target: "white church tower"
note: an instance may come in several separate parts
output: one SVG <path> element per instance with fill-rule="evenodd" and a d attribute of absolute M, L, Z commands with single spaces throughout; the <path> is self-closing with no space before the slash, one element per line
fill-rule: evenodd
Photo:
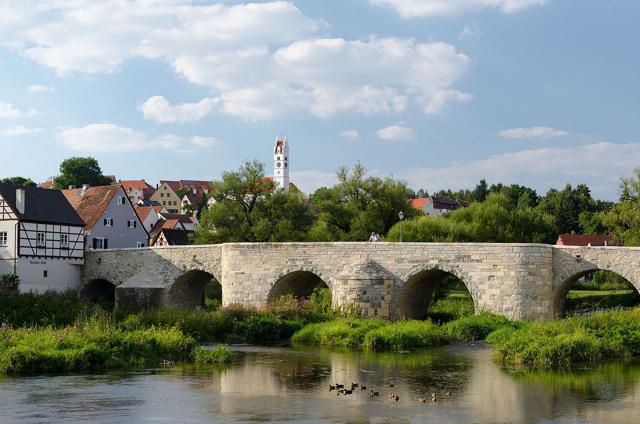
<path fill-rule="evenodd" d="M 278 136 L 275 141 L 274 152 L 274 163 L 273 180 L 277 188 L 283 188 L 285 191 L 289 189 L 289 147 L 286 136 L 283 138 Z"/>

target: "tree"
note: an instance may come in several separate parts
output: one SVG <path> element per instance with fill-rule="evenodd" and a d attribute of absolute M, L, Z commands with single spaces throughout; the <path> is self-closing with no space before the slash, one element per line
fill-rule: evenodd
<path fill-rule="evenodd" d="M 101 186 L 110 184 L 111 180 L 103 175 L 97 160 L 91 157 L 73 157 L 64 160 L 60 166 L 60 176 L 55 179 L 54 184 L 54 189 L 65 189 L 71 186 L 80 187 L 85 184 L 92 186 Z"/>
<path fill-rule="evenodd" d="M 440 218 L 434 217 L 421 217 L 416 220 L 404 223 L 403 228 L 403 240 L 423 242 L 433 241 L 446 242 L 510 242 L 549 243 L 554 241 L 557 235 L 552 217 L 536 208 L 516 206 L 512 206 L 508 198 L 504 194 L 490 193 L 485 202 L 474 202 L 468 207 L 456 210 Z M 399 240 L 399 226 L 395 225 L 389 233 L 389 240 Z"/>
<path fill-rule="evenodd" d="M 401 210 L 407 219 L 418 216 L 421 212 L 410 206 L 408 201 L 412 196 L 412 192 L 405 183 L 388 177 L 382 178 L 367 176 L 367 170 L 358 162 L 352 169 L 342 168 L 338 170 L 338 184 L 331 188 L 320 188 L 312 195 L 310 200 L 316 213 L 317 221 L 310 234 L 311 240 L 367 240 L 371 232 L 386 234 L 389 230 L 399 219 L 398 215 Z"/>
<path fill-rule="evenodd" d="M 476 186 L 474 190 L 471 195 L 473 200 L 477 202 L 484 202 L 489 194 L 488 185 L 485 179 L 484 178 L 480 180 L 480 181 Z"/>
<path fill-rule="evenodd" d="M 16 177 L 9 177 L 1 179 L 0 180 L 0 184 L 5 184 L 22 186 L 29 187 L 37 187 L 36 183 L 31 180 L 31 179 L 18 176 L 14 176 Z"/>
<path fill-rule="evenodd" d="M 580 218 L 580 214 L 584 212 L 592 212 L 596 211 L 596 203 L 591 196 L 589 188 L 582 183 L 574 188 L 568 183 L 562 191 L 554 189 L 549 190 L 546 195 L 540 201 L 539 208 L 544 212 L 554 217 L 559 233 L 581 233 Z"/>
<path fill-rule="evenodd" d="M 248 161 L 236 171 L 222 173 L 222 181 L 213 181 L 211 195 L 219 201 L 203 212 L 193 240 L 198 244 L 232 242 L 253 242 L 304 241 L 314 221 L 313 213 L 301 193 L 295 190 L 284 191 L 276 189 L 272 181 L 264 176 L 264 164 L 255 160 Z"/>

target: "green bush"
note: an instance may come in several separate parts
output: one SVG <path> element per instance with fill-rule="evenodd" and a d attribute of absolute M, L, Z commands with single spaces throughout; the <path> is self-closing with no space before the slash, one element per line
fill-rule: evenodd
<path fill-rule="evenodd" d="M 444 326 L 446 333 L 452 340 L 463 341 L 469 341 L 484 340 L 489 334 L 498 329 L 505 326 L 510 326 L 511 322 L 505 317 L 484 312 L 477 315 L 464 317 L 448 323 Z"/>
<path fill-rule="evenodd" d="M 198 347 L 194 352 L 194 361 L 196 365 L 209 365 L 226 364 L 230 362 L 232 358 L 232 354 L 228 347 L 224 345 L 222 345 L 212 348 Z"/>
<path fill-rule="evenodd" d="M 41 294 L 31 293 L 13 293 L 0 296 L 0 322 L 5 322 L 14 327 L 33 326 L 48 326 L 61 327 L 72 324 L 80 318 L 86 317 L 99 309 L 87 303 L 79 301 L 75 291 L 60 293 L 50 291 Z"/>
<path fill-rule="evenodd" d="M 7 329 L 0 332 L 0 373 L 19 375 L 54 372 L 88 371 L 155 366 L 162 360 L 181 361 L 190 359 L 197 342 L 192 338 L 184 335 L 176 328 L 150 328 L 125 331 L 111 321 L 93 319 L 84 323 L 62 329 L 49 327 L 37 329 Z"/>
<path fill-rule="evenodd" d="M 471 296 L 459 295 L 455 294 L 440 299 L 436 299 L 431 306 L 429 312 L 429 318 L 433 321 L 439 323 L 444 323 L 468 316 L 473 315 L 474 313 L 474 305 Z"/>
<path fill-rule="evenodd" d="M 292 338 L 292 343 L 307 344 L 316 344 L 326 346 L 341 347 L 362 348 L 365 336 L 369 331 L 390 324 L 380 319 L 352 318 L 350 319 L 340 319 L 324 323 L 320 323 L 308 325 L 294 334 Z"/>
<path fill-rule="evenodd" d="M 365 334 L 363 342 L 363 347 L 368 350 L 402 350 L 414 348 L 423 348 L 439 346 L 447 343 L 447 338 L 441 328 L 429 321 L 403 321 L 396 323 L 387 325 L 376 328 L 369 331 Z"/>
<path fill-rule="evenodd" d="M 0 274 L 0 290 L 9 291 L 17 291 L 19 287 L 20 281 L 19 275 L 14 274 L 10 273 L 8 274 Z"/>
<path fill-rule="evenodd" d="M 617 311 L 597 313 L 586 317 L 577 317 L 543 322 L 527 323 L 516 329 L 501 328 L 488 336 L 487 341 L 494 345 L 494 358 L 505 365 L 544 368 L 569 367 L 585 363 L 592 363 L 604 359 L 622 359 L 640 355 L 640 307 L 629 311 Z"/>

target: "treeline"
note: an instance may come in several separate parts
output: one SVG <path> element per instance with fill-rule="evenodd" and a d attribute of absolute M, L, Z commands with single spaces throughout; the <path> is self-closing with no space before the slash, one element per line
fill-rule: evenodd
<path fill-rule="evenodd" d="M 425 215 L 408 204 L 409 199 L 427 195 L 425 190 L 412 191 L 404 182 L 389 177 L 383 178 L 367 175 L 366 169 L 358 163 L 352 169 L 342 168 L 337 172 L 338 182 L 335 186 L 320 188 L 307 197 L 294 187 L 288 191 L 276 190 L 271 179 L 265 176 L 264 165 L 256 160 L 246 163 L 236 171 L 225 172 L 221 180 L 213 182 L 211 195 L 217 203 L 201 213 L 199 227 L 193 240 L 197 243 L 310 241 L 365 241 L 373 231 L 391 241 L 398 241 L 400 236 L 399 211 L 403 211 L 404 219 L 402 227 L 404 241 L 437 242 L 511 242 L 554 243 L 560 233 L 612 234 L 627 245 L 640 245 L 639 221 L 640 217 L 640 169 L 633 177 L 622 180 L 620 190 L 621 198 L 618 203 L 601 201 L 593 198 L 589 188 L 583 184 L 573 187 L 568 184 L 561 190 L 553 189 L 541 196 L 534 189 L 519 185 L 489 184 L 482 179 L 473 190 L 443 191 L 434 194 L 459 200 L 469 205 L 439 218 Z"/>

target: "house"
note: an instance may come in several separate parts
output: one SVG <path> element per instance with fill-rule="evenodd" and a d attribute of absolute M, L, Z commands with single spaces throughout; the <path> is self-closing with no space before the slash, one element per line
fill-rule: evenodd
<path fill-rule="evenodd" d="M 146 206 L 140 205 L 136 205 L 135 208 L 139 218 L 143 225 L 143 227 L 149 231 L 153 228 L 156 222 L 162 218 L 160 214 L 163 213 L 168 213 L 167 209 L 161 205 Z"/>
<path fill-rule="evenodd" d="M 85 186 L 79 189 L 62 190 L 63 194 L 85 222 L 84 229 L 86 248 L 95 250 L 113 248 L 125 248 L 146 247 L 148 238 L 148 233 L 121 185 L 117 185 L 90 187 Z"/>
<path fill-rule="evenodd" d="M 140 180 L 120 180 L 119 184 L 123 187 L 129 198 L 134 205 L 145 201 L 150 199 L 154 192 L 155 192 L 155 188 L 147 183 L 144 179 Z"/>
<path fill-rule="evenodd" d="M 450 212 L 466 205 L 465 203 L 443 196 L 429 196 L 431 197 L 426 197 L 409 200 L 410 205 L 417 209 L 422 210 L 425 215 L 439 217 L 448 212 Z"/>
<path fill-rule="evenodd" d="M 566 234 L 560 234 L 556 242 L 556 245 L 561 246 L 581 246 L 585 247 L 590 246 L 619 246 L 620 244 L 613 236 L 603 235 Z"/>
<path fill-rule="evenodd" d="M 182 206 L 182 196 L 189 193 L 196 194 L 201 199 L 203 194 L 210 192 L 211 182 L 207 181 L 191 180 L 181 180 L 177 181 L 169 180 L 161 180 L 156 191 L 150 198 L 151 201 L 155 201 L 166 207 L 170 213 L 186 213 Z"/>
<path fill-rule="evenodd" d="M 190 244 L 189 235 L 193 232 L 180 229 L 161 228 L 158 232 L 154 233 L 154 237 L 150 238 L 150 245 L 155 247 L 168 246 L 186 245 Z"/>
<path fill-rule="evenodd" d="M 43 292 L 48 290 L 63 291 L 70 288 L 77 288 L 81 281 L 81 267 L 84 261 L 84 245 L 83 228 L 85 223 L 60 191 L 31 187 L 24 187 L 9 185 L 0 185 L 0 274 L 16 273 L 21 280 L 20 287 L 21 292 Z"/>
<path fill-rule="evenodd" d="M 160 215 L 162 219 L 169 221 L 178 221 L 185 230 L 194 230 L 194 228 L 198 222 L 197 218 L 194 216 L 190 216 L 183 214 L 166 213 L 162 212 L 158 215 Z"/>

